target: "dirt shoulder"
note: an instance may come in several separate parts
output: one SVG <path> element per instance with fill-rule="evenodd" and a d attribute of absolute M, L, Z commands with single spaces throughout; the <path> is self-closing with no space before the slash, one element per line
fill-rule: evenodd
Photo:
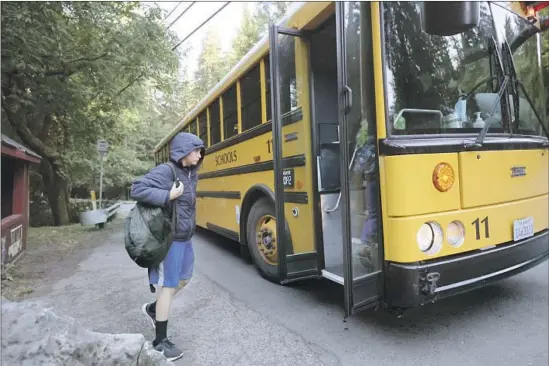
<path fill-rule="evenodd" d="M 79 224 L 57 227 L 51 227 L 29 228 L 27 246 L 25 253 L 15 264 L 8 265 L 2 273 L 1 288 L 3 296 L 12 301 L 20 301 L 40 294 L 35 292 L 41 288 L 46 287 L 48 283 L 52 283 L 61 278 L 70 274 L 77 269 L 78 263 L 85 259 L 92 250 L 105 242 L 110 235 L 123 229 L 124 222 L 123 218 L 116 218 L 102 229 L 91 226 L 83 226 Z"/>

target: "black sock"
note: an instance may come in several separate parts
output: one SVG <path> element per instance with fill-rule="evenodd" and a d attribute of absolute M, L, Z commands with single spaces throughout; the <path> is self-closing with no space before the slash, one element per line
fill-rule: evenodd
<path fill-rule="evenodd" d="M 153 346 L 156 346 L 161 341 L 167 337 L 167 325 L 168 321 L 167 320 L 165 321 L 157 321 L 156 324 L 156 338 L 153 342 Z"/>
<path fill-rule="evenodd" d="M 151 304 L 150 303 L 149 310 L 150 312 L 154 314 L 156 313 L 156 301 L 154 302 Z"/>

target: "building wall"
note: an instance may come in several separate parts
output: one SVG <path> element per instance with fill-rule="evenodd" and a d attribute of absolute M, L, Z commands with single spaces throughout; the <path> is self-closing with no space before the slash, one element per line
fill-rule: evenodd
<path fill-rule="evenodd" d="M 20 214 L 12 215 L 6 218 L 2 219 L 1 236 L 1 257 L 2 265 L 13 262 L 15 260 L 23 253 L 26 248 L 26 241 L 27 227 L 25 217 Z"/>
<path fill-rule="evenodd" d="M 13 214 L 13 194 L 12 194 L 14 186 L 14 173 L 16 164 L 16 160 L 12 158 L 6 156 L 2 156 L 1 161 L 1 217 L 2 219 L 9 216 Z"/>
<path fill-rule="evenodd" d="M 13 262 L 26 250 L 28 221 L 29 215 L 29 177 L 28 162 L 21 160 L 16 160 L 12 159 L 13 183 L 10 196 L 10 191 L 6 188 L 2 187 L 2 201 L 6 200 L 6 204 L 11 199 L 11 215 L 2 218 L 1 223 L 1 261 L 2 265 Z M 2 211 L 2 217 L 7 210 L 3 208 Z M 2 163 L 7 160 L 3 155 Z"/>

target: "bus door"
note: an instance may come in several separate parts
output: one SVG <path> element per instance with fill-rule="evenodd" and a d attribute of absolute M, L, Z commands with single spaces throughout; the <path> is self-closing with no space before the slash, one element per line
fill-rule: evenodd
<path fill-rule="evenodd" d="M 368 97 L 373 95 L 373 63 L 365 49 L 373 50 L 372 39 L 372 24 L 376 25 L 375 19 L 379 20 L 379 3 L 357 2 L 336 2 L 337 75 L 338 87 L 338 112 L 340 136 L 341 174 L 341 192 L 340 201 L 343 248 L 345 311 L 346 315 L 351 315 L 359 311 L 379 304 L 383 290 L 383 278 L 382 274 L 383 250 L 381 235 L 379 193 L 379 177 L 376 142 L 375 113 Z"/>
<path fill-rule="evenodd" d="M 279 277 L 282 283 L 319 276 L 319 266 L 314 233 L 313 214 L 314 207 L 310 204 L 312 174 L 310 170 L 311 162 L 306 158 L 310 156 L 310 140 L 307 123 L 309 116 L 309 96 L 307 82 L 299 82 L 308 79 L 308 40 L 303 33 L 294 29 L 280 27 L 272 23 L 269 28 L 272 126 L 272 143 L 274 170 L 276 233 Z"/>

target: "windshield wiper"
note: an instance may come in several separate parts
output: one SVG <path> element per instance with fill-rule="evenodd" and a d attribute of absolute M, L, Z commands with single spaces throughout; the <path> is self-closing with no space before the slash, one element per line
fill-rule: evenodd
<path fill-rule="evenodd" d="M 473 147 L 481 147 L 483 143 L 486 136 L 488 130 L 493 120 L 493 117 L 496 111 L 498 106 L 501 102 L 501 99 L 506 90 L 509 78 L 505 73 L 503 69 L 502 60 L 501 55 L 497 47 L 496 42 L 492 36 L 491 39 L 491 47 L 495 53 L 494 64 L 496 68 L 496 72 L 499 77 L 504 76 L 503 81 L 497 94 L 497 97 L 495 101 L 490 114 L 486 121 L 485 125 L 478 135 L 474 142 L 467 142 L 464 144 L 466 148 Z M 504 113 L 502 107 L 502 119 L 506 113 Z M 507 103 L 504 104 L 507 106 Z"/>
<path fill-rule="evenodd" d="M 547 137 L 549 137 L 549 133 L 529 95 L 524 86 L 522 82 L 518 79 L 514 62 L 509 44 L 506 41 L 503 48 L 511 74 L 512 84 L 512 92 L 514 108 L 515 118 L 515 130 L 518 130 L 520 119 L 520 103 L 518 87 L 520 87 L 539 123 L 545 133 Z"/>
<path fill-rule="evenodd" d="M 509 76 L 505 76 L 502 84 L 498 92 L 498 94 L 493 106 L 490 114 L 486 121 L 484 128 L 480 131 L 477 137 L 473 143 L 465 143 L 465 147 L 481 147 L 482 145 L 488 130 L 493 120 L 493 117 L 500 102 L 502 97 L 505 92 L 509 80 Z"/>
<path fill-rule="evenodd" d="M 509 44 L 504 40 L 502 47 L 503 59 L 506 64 L 510 80 L 510 93 L 512 97 L 514 113 L 514 122 L 512 119 L 509 124 L 509 131 L 512 135 L 514 129 L 518 131 L 519 122 L 520 102 L 519 98 L 518 83 L 517 85 L 518 80 L 515 66 L 513 57 L 509 49 Z M 510 107 L 507 111 L 510 112 Z"/>

